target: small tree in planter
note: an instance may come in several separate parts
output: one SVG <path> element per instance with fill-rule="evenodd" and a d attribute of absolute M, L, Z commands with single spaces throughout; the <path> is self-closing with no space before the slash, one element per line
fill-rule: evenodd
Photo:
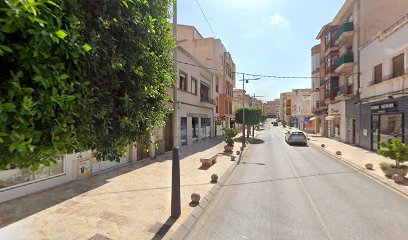
<path fill-rule="evenodd" d="M 224 145 L 225 152 L 233 152 L 234 142 L 233 138 L 238 134 L 238 131 L 236 129 L 232 128 L 224 128 L 224 133 L 225 133 L 224 137 L 224 141 L 228 144 L 225 146 Z"/>
<path fill-rule="evenodd" d="M 395 161 L 395 165 L 389 164 L 384 162 L 380 163 L 380 166 L 385 175 L 389 177 L 394 176 L 392 175 L 397 174 L 404 177 L 407 173 L 408 166 L 402 165 L 401 164 L 408 160 L 408 146 L 403 143 L 400 138 L 391 138 L 388 142 L 380 141 L 380 147 L 377 151 L 378 154 L 391 159 Z"/>

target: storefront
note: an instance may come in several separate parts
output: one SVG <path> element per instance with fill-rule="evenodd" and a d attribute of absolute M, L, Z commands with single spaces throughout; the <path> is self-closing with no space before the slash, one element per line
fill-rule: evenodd
<path fill-rule="evenodd" d="M 361 128 L 361 134 L 360 145 L 377 151 L 380 141 L 387 141 L 392 138 L 396 137 L 407 143 L 407 129 L 406 131 L 407 122 L 406 115 L 408 111 L 408 98 L 401 98 L 397 100 L 388 100 L 367 104 L 363 104 L 361 107 L 361 113 L 359 121 Z"/>
<path fill-rule="evenodd" d="M 347 141 L 346 140 L 346 127 L 345 108 L 345 100 L 334 104 L 330 104 L 328 110 L 328 114 L 329 114 L 325 119 L 327 122 L 327 127 L 328 137 L 337 139 L 343 142 Z"/>

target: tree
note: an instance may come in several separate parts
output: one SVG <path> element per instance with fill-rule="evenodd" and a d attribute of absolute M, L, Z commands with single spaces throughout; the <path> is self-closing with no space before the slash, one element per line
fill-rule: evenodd
<path fill-rule="evenodd" d="M 96 150 L 98 159 L 117 160 L 124 154 L 130 144 L 136 141 L 148 144 L 150 131 L 156 126 L 163 124 L 168 111 L 164 104 L 170 100 L 167 95 L 166 87 L 173 84 L 174 76 L 172 68 L 171 54 L 175 46 L 171 30 L 169 10 L 172 0 L 154 0 L 150 1 L 134 0 L 47 0 L 25 1 L 10 0 L 0 2 L 0 102 L 0 170 L 12 165 L 23 168 L 30 167 L 34 170 L 42 164 L 48 165 L 62 155 L 90 149 Z"/>
<path fill-rule="evenodd" d="M 262 114 L 262 109 L 258 108 L 245 108 L 245 124 L 249 129 L 249 131 L 247 131 L 247 135 L 249 138 L 250 127 L 254 126 L 260 123 L 261 122 Z M 241 109 L 237 109 L 235 115 L 235 121 L 240 124 L 244 124 L 243 121 L 243 108 L 239 108 Z"/>
<path fill-rule="evenodd" d="M 380 147 L 377 151 L 378 154 L 391 159 L 395 161 L 395 167 L 397 168 L 401 168 L 400 164 L 403 163 L 408 160 L 408 146 L 401 141 L 401 139 L 397 138 L 393 138 L 388 141 L 389 142 L 381 141 L 380 143 Z"/>

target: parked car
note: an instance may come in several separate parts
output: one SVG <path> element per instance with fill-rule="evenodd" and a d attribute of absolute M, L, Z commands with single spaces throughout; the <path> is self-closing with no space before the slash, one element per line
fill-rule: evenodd
<path fill-rule="evenodd" d="M 272 122 L 273 126 L 278 126 L 278 122 L 273 122 L 273 124 Z"/>
<path fill-rule="evenodd" d="M 285 141 L 289 144 L 291 145 L 296 143 L 299 144 L 307 145 L 307 139 L 306 135 L 302 132 L 298 131 L 287 131 L 285 135 Z"/>

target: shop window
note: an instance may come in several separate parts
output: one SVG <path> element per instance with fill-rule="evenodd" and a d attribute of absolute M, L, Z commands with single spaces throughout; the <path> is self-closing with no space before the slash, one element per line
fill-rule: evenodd
<path fill-rule="evenodd" d="M 380 141 L 387 141 L 392 138 L 396 137 L 402 139 L 403 135 L 402 122 L 402 114 L 389 114 L 385 115 L 380 115 Z"/>
<path fill-rule="evenodd" d="M 181 139 L 181 145 L 187 145 L 187 117 L 181 117 L 180 120 Z"/>
<path fill-rule="evenodd" d="M 374 67 L 374 84 L 378 83 L 382 81 L 382 64 L 380 64 Z"/>
<path fill-rule="evenodd" d="M 13 186 L 30 182 L 43 179 L 54 176 L 64 173 L 64 162 L 62 157 L 55 162 L 48 166 L 41 165 L 38 170 L 34 172 L 29 169 L 21 169 L 11 166 L 4 170 L 0 170 L 0 189 Z"/>
<path fill-rule="evenodd" d="M 199 118 L 195 117 L 193 117 L 192 120 L 192 134 L 193 142 L 198 142 L 199 140 Z"/>
<path fill-rule="evenodd" d="M 401 54 L 393 58 L 392 62 L 393 64 L 393 75 L 394 79 L 396 77 L 402 76 L 404 73 L 404 54 Z"/>

